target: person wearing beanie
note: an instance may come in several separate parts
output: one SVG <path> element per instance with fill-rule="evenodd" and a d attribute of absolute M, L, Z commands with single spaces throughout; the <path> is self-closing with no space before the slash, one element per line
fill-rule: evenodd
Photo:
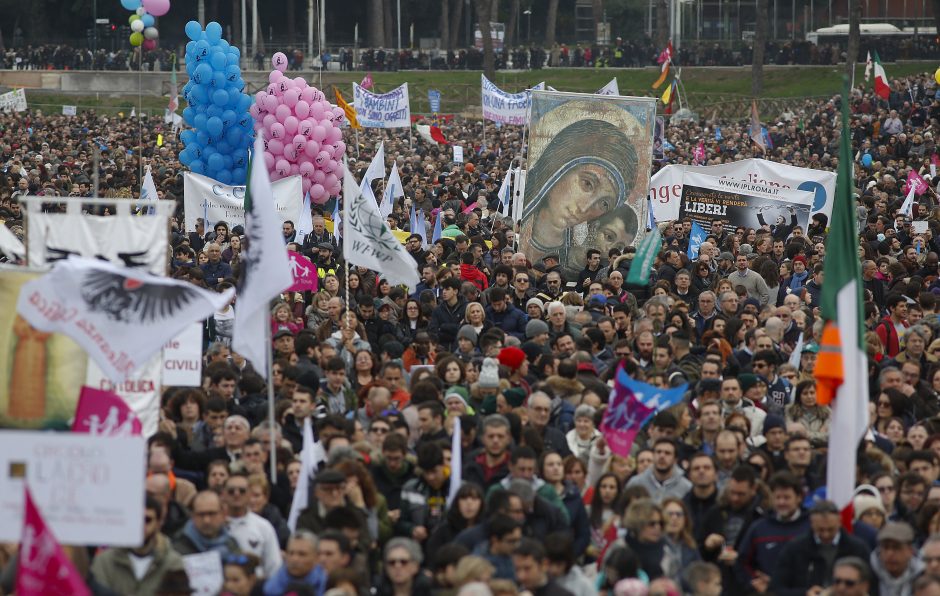
<path fill-rule="evenodd" d="M 480 373 L 477 382 L 471 385 L 469 404 L 475 410 L 485 415 L 496 412 L 496 400 L 500 390 L 499 365 L 498 361 L 493 358 L 485 358 L 480 366 Z"/>
<path fill-rule="evenodd" d="M 473 415 L 475 412 L 469 403 L 469 394 L 465 388 L 460 386 L 453 386 L 446 390 L 444 397 L 445 415 L 449 417 L 454 415 L 461 416 L 468 414 Z"/>
<path fill-rule="evenodd" d="M 457 334 L 457 348 L 454 352 L 453 355 L 465 363 L 469 362 L 481 355 L 481 353 L 477 346 L 479 337 L 476 331 L 472 326 L 465 324 L 459 330 Z"/>
<path fill-rule="evenodd" d="M 766 441 L 759 448 L 771 458 L 774 470 L 786 469 L 786 461 L 784 456 L 785 446 L 788 436 L 786 429 L 786 423 L 784 417 L 776 414 L 768 414 L 764 420 L 762 428 L 762 434 Z"/>
<path fill-rule="evenodd" d="M 525 338 L 530 341 L 542 346 L 546 346 L 549 341 L 549 327 L 547 323 L 539 319 L 532 319 L 525 325 Z"/>
<path fill-rule="evenodd" d="M 528 300 L 525 305 L 525 310 L 530 320 L 535 319 L 542 319 L 544 316 L 544 304 L 538 297 L 533 297 Z"/>
<path fill-rule="evenodd" d="M 522 387 L 528 396 L 530 390 L 529 385 L 525 378 L 528 373 L 529 364 L 525 352 L 521 349 L 517 347 L 506 347 L 500 351 L 498 359 L 499 363 L 509 369 L 509 381 L 512 387 Z"/>

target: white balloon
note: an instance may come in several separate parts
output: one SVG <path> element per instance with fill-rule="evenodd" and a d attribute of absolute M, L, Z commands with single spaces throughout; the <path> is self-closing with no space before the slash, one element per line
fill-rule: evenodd
<path fill-rule="evenodd" d="M 153 40 L 158 38 L 159 34 L 157 28 L 153 27 L 147 27 L 143 32 L 145 39 Z"/>
<path fill-rule="evenodd" d="M 137 15 L 142 16 L 147 12 L 145 8 L 142 6 L 138 8 L 135 11 Z"/>
<path fill-rule="evenodd" d="M 137 32 L 141 32 L 145 29 L 144 24 L 141 19 L 137 19 L 130 24 L 132 31 Z"/>

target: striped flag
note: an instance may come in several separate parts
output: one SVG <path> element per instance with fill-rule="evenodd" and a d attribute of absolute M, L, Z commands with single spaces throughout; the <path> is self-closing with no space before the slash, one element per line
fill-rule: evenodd
<path fill-rule="evenodd" d="M 355 107 L 346 102 L 338 88 L 334 88 L 336 100 L 337 100 L 337 106 L 343 109 L 345 117 L 351 128 L 358 130 L 363 128 L 358 121 L 358 116 Z"/>
<path fill-rule="evenodd" d="M 669 72 L 673 50 L 674 49 L 670 41 L 667 46 L 660 54 L 657 60 L 657 63 L 661 64 L 661 73 L 659 77 L 652 86 L 653 90 L 659 88 L 666 79 Z"/>
<path fill-rule="evenodd" d="M 840 159 L 830 232 L 826 244 L 827 274 L 821 297 L 822 315 L 825 322 L 818 360 L 814 372 L 817 383 L 818 403 L 833 407 L 827 467 L 827 496 L 840 508 L 851 506 L 856 480 L 856 450 L 867 429 L 868 421 L 868 395 L 867 360 L 863 338 L 864 332 L 861 271 L 857 255 L 858 241 L 855 225 L 855 202 L 853 196 L 853 181 L 851 143 L 846 135 L 840 145 Z M 850 131 L 848 102 L 844 100 L 842 108 L 843 131 Z M 842 97 L 850 96 L 847 83 Z"/>
<path fill-rule="evenodd" d="M 880 61 L 879 55 L 875 51 L 874 58 L 874 88 L 875 94 L 885 100 L 889 99 L 890 93 L 890 86 L 887 79 L 885 71 Z"/>

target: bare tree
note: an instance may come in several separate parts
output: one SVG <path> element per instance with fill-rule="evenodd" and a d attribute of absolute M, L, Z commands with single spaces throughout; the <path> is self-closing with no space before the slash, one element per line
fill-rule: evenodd
<path fill-rule="evenodd" d="M 505 33 L 504 46 L 509 48 L 518 43 L 518 40 L 515 34 L 518 21 L 519 23 L 520 4 L 520 0 L 512 0 L 510 7 L 510 11 Z"/>
<path fill-rule="evenodd" d="M 485 75 L 491 79 L 495 79 L 495 59 L 490 26 L 491 14 L 490 0 L 476 0 L 476 10 L 482 37 L 484 60 L 483 64 Z"/>
<path fill-rule="evenodd" d="M 376 48 L 385 46 L 384 5 L 383 0 L 370 0 L 369 4 L 368 31 L 368 40 L 369 46 Z"/>
<path fill-rule="evenodd" d="M 296 31 L 295 27 L 296 17 L 296 0 L 286 0 L 286 11 L 285 18 L 287 25 L 288 46 L 292 46 L 295 41 L 295 37 Z"/>
<path fill-rule="evenodd" d="M 440 31 L 441 48 L 447 49 L 450 39 L 450 25 L 449 6 L 450 0 L 441 0 L 441 14 L 439 23 Z"/>
<path fill-rule="evenodd" d="M 545 47 L 550 49 L 555 44 L 555 39 L 556 31 L 559 0 L 549 0 L 547 7 L 545 39 L 544 43 Z"/>
<path fill-rule="evenodd" d="M 395 16 L 396 14 L 394 6 L 395 0 L 384 0 L 384 19 L 385 41 L 386 45 L 397 47 L 397 41 Z"/>
<path fill-rule="evenodd" d="M 670 33 L 669 28 L 669 19 L 668 0 L 658 0 L 656 4 L 656 39 L 657 51 L 661 51 L 662 48 L 665 48 L 669 40 Z"/>
<path fill-rule="evenodd" d="M 767 20 L 768 0 L 756 0 L 756 23 L 752 62 L 752 87 L 751 92 L 753 98 L 758 98 L 762 95 L 763 77 L 763 69 L 767 36 Z"/>
<path fill-rule="evenodd" d="M 464 4 L 464 0 L 453 0 L 454 3 L 450 12 L 451 17 L 450 26 L 450 35 L 451 37 L 447 45 L 447 49 L 456 49 L 460 38 L 460 28 L 463 17 Z M 473 40 L 467 40 L 467 44 L 471 44 Z"/>
<path fill-rule="evenodd" d="M 854 81 L 854 74 L 856 62 L 859 54 L 860 38 L 861 3 L 857 0 L 848 0 L 849 18 L 849 34 L 847 43 L 846 58 L 846 72 L 850 81 Z"/>

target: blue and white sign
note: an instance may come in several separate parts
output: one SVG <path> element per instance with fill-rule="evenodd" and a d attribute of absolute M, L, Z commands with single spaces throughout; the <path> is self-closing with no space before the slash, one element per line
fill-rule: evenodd
<path fill-rule="evenodd" d="M 433 89 L 428 89 L 428 96 L 430 107 L 431 112 L 435 114 L 440 113 L 441 103 L 441 91 Z"/>
<path fill-rule="evenodd" d="M 408 86 L 407 82 L 386 94 L 373 94 L 353 82 L 353 93 L 359 124 L 366 128 L 406 128 L 411 126 Z"/>

